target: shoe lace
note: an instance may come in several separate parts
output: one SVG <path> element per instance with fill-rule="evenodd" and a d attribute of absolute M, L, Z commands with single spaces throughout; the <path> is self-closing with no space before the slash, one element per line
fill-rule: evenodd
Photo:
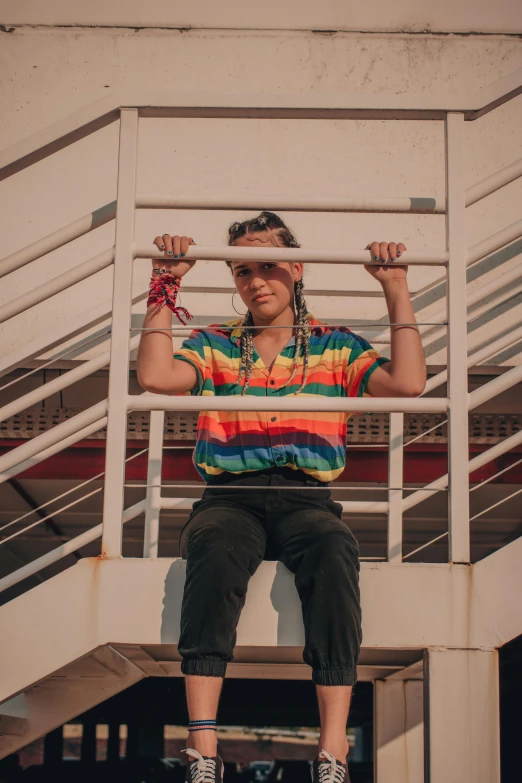
<path fill-rule="evenodd" d="M 190 748 L 181 751 L 195 758 L 195 762 L 190 763 L 190 772 L 193 783 L 215 783 L 216 771 L 216 761 L 211 758 L 205 758 L 197 751 Z"/>
<path fill-rule="evenodd" d="M 318 767 L 319 779 L 319 783 L 343 783 L 345 776 L 345 769 L 344 765 L 338 763 L 334 755 L 322 750 L 319 755 L 319 763 Z M 321 760 L 322 756 L 326 760 Z"/>

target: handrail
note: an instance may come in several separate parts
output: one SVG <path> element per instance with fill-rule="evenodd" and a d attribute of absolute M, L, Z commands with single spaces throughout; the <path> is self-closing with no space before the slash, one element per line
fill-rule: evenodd
<path fill-rule="evenodd" d="M 0 422 L 15 415 L 26 408 L 39 402 L 53 394 L 64 389 L 80 380 L 105 367 L 110 362 L 110 352 L 106 351 L 98 356 L 85 362 L 54 379 L 42 385 L 0 408 Z M 138 348 L 140 337 L 138 336 L 131 339 L 131 351 Z"/>
<path fill-rule="evenodd" d="M 82 281 L 108 267 L 113 263 L 114 257 L 114 247 L 113 247 L 76 266 L 71 269 L 0 307 L 0 323 L 5 321 L 55 295 L 71 287 L 78 282 Z"/>
<path fill-rule="evenodd" d="M 4 455 L 0 457 L 0 484 L 9 479 L 17 472 L 21 472 L 20 464 L 25 461 L 24 470 L 43 460 L 39 451 L 61 443 L 59 450 L 65 448 L 64 443 L 68 436 L 76 434 L 90 425 L 100 425 L 95 428 L 100 429 L 105 426 L 102 422 L 106 417 L 108 405 L 108 401 L 104 400 L 77 414 L 70 419 L 35 437 Z M 13 473 L 12 469 L 18 466 L 19 470 Z"/>
<path fill-rule="evenodd" d="M 425 214 L 444 214 L 444 204 L 439 200 L 429 197 L 319 197 L 268 195 L 232 197 L 222 197 L 207 195 L 192 197 L 184 195 L 164 194 L 138 194 L 136 198 L 136 208 L 149 209 L 204 210 L 252 210 L 323 212 L 342 213 L 353 212 L 368 213 L 375 212 Z"/>
<path fill-rule="evenodd" d="M 31 576 L 50 565 L 55 563 L 97 539 L 101 537 L 103 524 L 101 523 L 88 530 L 47 553 L 17 570 L 0 579 L 0 593 Z M 124 510 L 123 519 L 123 524 L 139 516 L 145 510 L 145 500 L 142 500 L 132 506 Z"/>
<path fill-rule="evenodd" d="M 70 319 L 67 323 L 68 330 L 65 334 L 61 324 L 53 331 L 40 334 L 28 345 L 17 349 L 4 357 L 0 357 L 0 377 L 15 369 L 19 365 L 55 348 L 66 340 L 72 339 L 111 318 L 111 309 L 107 309 L 107 305 L 102 303 L 88 311 L 84 312 L 75 320 L 73 325 Z M 148 290 L 133 297 L 132 302 L 133 306 L 147 298 Z M 82 342 L 77 347 L 78 354 L 84 350 Z"/>
<path fill-rule="evenodd" d="M 522 327 L 519 328 L 488 344 L 482 348 L 468 355 L 467 368 L 474 367 L 494 355 L 522 339 Z M 428 380 L 425 387 L 423 394 L 426 394 L 446 382 L 448 374 L 447 370 L 443 370 Z"/>
<path fill-rule="evenodd" d="M 380 397 L 370 398 L 364 397 L 340 398 L 312 396 L 259 397 L 254 395 L 234 396 L 234 411 L 264 411 L 287 412 L 299 411 L 314 412 L 322 411 L 335 412 L 421 412 L 432 413 L 443 412 L 448 409 L 449 400 L 442 398 L 421 397 L 417 398 Z M 126 406 L 128 411 L 156 411 L 160 410 L 193 411 L 230 410 L 230 396 L 215 397 L 203 396 L 171 396 L 164 394 L 155 394 L 151 396 L 139 395 L 127 395 Z"/>
<path fill-rule="evenodd" d="M 14 174 L 117 120 L 122 107 L 135 107 L 141 116 L 174 117 L 264 117 L 334 119 L 370 118 L 381 119 L 443 119 L 448 112 L 462 112 L 466 120 L 474 120 L 522 93 L 522 67 L 488 86 L 468 96 L 421 94 L 354 94 L 332 93 L 327 97 L 311 94 L 218 94 L 210 92 L 197 92 L 152 96 L 148 93 L 118 91 L 80 110 L 20 141 L 0 153 L 0 180 Z"/>
<path fill-rule="evenodd" d="M 63 246 L 69 242 L 102 226 L 114 219 L 115 215 L 115 202 L 111 202 L 76 220 L 29 245 L 0 260 L 0 278 Z"/>
<path fill-rule="evenodd" d="M 216 246 L 198 246 L 190 246 L 186 253 L 187 261 L 191 259 L 217 261 L 237 259 L 264 261 L 284 261 L 291 262 L 341 264 L 369 264 L 368 252 L 361 248 L 350 250 L 333 250 L 321 248 L 292 248 L 264 247 L 248 248 L 222 245 Z M 448 251 L 441 251 L 437 253 L 430 252 L 408 251 L 407 264 L 418 265 L 443 266 L 448 264 Z M 152 259 L 150 258 L 164 259 L 164 254 L 154 245 L 146 246 L 134 245 L 134 258 Z"/>
<path fill-rule="evenodd" d="M 408 212 L 414 214 L 442 214 L 446 211 L 444 201 L 429 197 L 380 197 L 310 198 L 296 195 L 283 197 L 275 195 L 244 196 L 240 198 L 227 198 L 212 196 L 191 197 L 168 194 L 142 194 L 136 196 L 136 208 L 151 209 L 204 210 L 258 210 L 267 209 L 283 211 L 352 212 Z M 27 264 L 106 223 L 115 218 L 117 201 L 113 201 L 5 258 L 0 261 L 0 277 Z M 466 206 L 470 206 L 518 178 L 522 176 L 522 158 L 466 189 Z"/>
<path fill-rule="evenodd" d="M 522 219 L 496 233 L 487 239 L 476 244 L 469 249 L 467 261 L 467 267 L 473 264 L 514 241 L 522 237 Z M 482 301 L 488 296 L 497 292 L 502 288 L 521 278 L 522 273 L 519 267 L 513 267 L 512 269 L 496 277 L 481 287 L 474 290 L 466 297 L 466 303 L 468 308 Z M 421 334 L 429 331 L 431 340 L 444 332 L 444 328 L 424 326 L 420 325 L 419 330 Z M 379 344 L 386 336 L 387 329 L 377 334 L 370 335 L 362 331 L 360 335 Z M 446 309 L 442 308 L 429 316 L 431 320 L 436 321 L 446 316 Z M 434 285 L 444 282 L 444 277 L 432 282 Z"/>
<path fill-rule="evenodd" d="M 466 190 L 466 207 L 473 205 L 479 201 L 522 176 L 522 157 L 516 161 L 475 184 Z"/>
<path fill-rule="evenodd" d="M 135 208 L 226 209 L 254 208 L 253 198 L 229 200 L 205 199 L 186 201 L 173 196 L 135 196 L 137 124 L 139 116 L 201 117 L 212 116 L 300 118 L 315 117 L 336 118 L 369 117 L 446 119 L 448 181 L 447 192 L 450 202 L 448 250 L 441 253 L 420 253 L 408 251 L 407 264 L 447 265 L 451 253 L 450 278 L 452 325 L 464 317 L 465 267 L 522 236 L 522 220 L 466 250 L 463 228 L 464 204 L 470 205 L 522 175 L 522 161 L 518 161 L 463 192 L 462 185 L 462 146 L 463 118 L 473 119 L 522 92 L 522 68 L 480 92 L 485 102 L 478 106 L 457 109 L 453 98 L 442 109 L 432 97 L 392 96 L 339 96 L 339 104 L 329 95 L 328 106 L 317 104 L 325 99 L 314 96 L 308 98 L 281 96 L 240 97 L 225 107 L 219 95 L 204 103 L 198 95 L 188 96 L 186 105 L 134 103 L 121 111 L 118 199 L 118 215 L 116 223 L 115 272 L 121 284 L 114 293 L 115 319 L 111 350 L 111 377 L 109 398 L 117 414 L 109 417 L 107 481 L 112 499 L 104 501 L 104 519 L 121 517 L 118 483 L 108 479 L 119 476 L 125 415 L 131 410 L 212 410 L 229 408 L 227 399 L 179 397 L 173 399 L 171 395 L 131 396 L 124 392 L 124 375 L 129 353 L 139 342 L 138 336 L 129 343 L 127 321 L 123 318 L 131 298 L 131 277 L 125 269 L 129 253 L 135 258 L 164 258 L 155 246 L 133 246 L 132 241 Z M 459 455 L 450 468 L 452 478 L 451 513 L 450 529 L 457 562 L 469 562 L 468 523 L 458 524 L 458 510 L 465 507 L 464 482 L 466 469 L 485 459 L 484 453 L 465 465 L 466 454 L 459 443 L 467 440 L 463 413 L 522 380 L 522 367 L 516 367 L 466 397 L 463 365 L 514 340 L 513 335 L 505 336 L 467 358 L 459 346 L 457 331 L 451 330 L 451 398 L 388 398 L 325 400 L 318 398 L 253 399 L 246 397 L 233 400 L 238 410 L 343 410 L 349 412 L 384 409 L 398 416 L 405 411 L 441 412 L 450 408 L 452 454 Z M 186 257 L 211 260 L 236 258 L 259 260 L 296 260 L 313 263 L 368 264 L 368 253 L 361 250 L 337 251 L 278 248 L 240 248 L 201 246 L 190 248 Z M 442 204 L 434 199 L 307 199 L 292 197 L 267 200 L 267 208 L 313 211 L 351 211 L 444 212 Z M 70 118 L 36 137 L 46 140 L 45 149 L 31 150 L 26 140 L 10 150 L 11 158 L 0 155 L 0 176 L 7 176 L 48 154 L 116 118 L 104 102 L 104 111 L 97 119 L 84 110 L 82 116 L 89 121 L 72 129 Z M 87 429 L 106 422 L 107 401 L 102 402 L 0 459 L 0 469 L 5 468 L 4 481 L 21 461 L 26 466 L 42 446 L 47 454 Z M 22 266 L 39 256 L 92 229 L 94 212 L 0 262 L 0 274 Z M 3 308 L 4 320 L 55 293 L 98 271 L 95 257 Z M 108 362 L 108 356 L 97 357 L 45 387 L 3 408 L 8 415 L 68 385 L 77 377 L 86 377 L 102 361 L 104 367 Z M 395 544 L 401 536 L 400 511 L 426 497 L 430 489 L 439 488 L 443 477 L 403 500 L 397 496 Z M 112 523 L 103 533 L 102 551 L 110 556 L 118 552 L 118 531 Z M 497 292 L 507 279 L 516 279 L 513 270 L 469 296 L 468 304 L 477 303 L 488 290 Z M 115 216 L 108 204 L 99 219 L 105 222 Z M 489 458 L 500 445 L 508 451 L 512 438 L 488 451 Z M 113 261 L 102 253 L 102 269 Z M 367 510 L 369 504 L 356 503 L 349 506 Z M 390 502 L 379 506 L 389 509 Z"/>
<path fill-rule="evenodd" d="M 512 449 L 522 444 L 522 431 L 512 435 L 468 461 L 467 468 L 469 475 L 498 457 L 508 452 Z M 448 474 L 445 475 L 428 484 L 422 489 L 410 495 L 402 501 L 402 508 L 403 512 L 409 510 L 422 502 L 429 497 L 425 490 L 430 490 L 443 489 L 447 487 L 449 482 Z"/>

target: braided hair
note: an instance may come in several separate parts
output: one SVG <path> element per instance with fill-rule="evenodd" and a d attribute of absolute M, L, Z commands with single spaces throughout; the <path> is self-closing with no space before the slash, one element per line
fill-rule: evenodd
<path fill-rule="evenodd" d="M 282 388 L 288 386 L 293 380 L 299 366 L 301 354 L 303 356 L 303 373 L 301 385 L 295 393 L 300 393 L 306 384 L 310 349 L 310 335 L 307 305 L 303 295 L 303 280 L 297 280 L 294 285 L 294 303 L 297 319 L 294 360 L 292 371 L 289 378 Z M 297 248 L 300 246 L 292 233 L 279 216 L 272 212 L 264 211 L 258 217 L 246 221 L 233 223 L 228 230 L 228 245 L 233 245 L 236 240 L 248 233 L 257 233 L 273 231 L 281 246 Z M 250 384 L 253 368 L 253 331 L 243 327 L 241 335 L 241 364 L 237 381 L 243 384 L 242 395 L 245 395 Z M 252 312 L 248 310 L 241 323 L 242 327 L 254 326 Z M 226 264 L 231 267 L 230 261 Z"/>

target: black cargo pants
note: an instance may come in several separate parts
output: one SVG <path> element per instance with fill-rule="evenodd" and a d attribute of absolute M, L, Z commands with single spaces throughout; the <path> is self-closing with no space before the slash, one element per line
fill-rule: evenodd
<path fill-rule="evenodd" d="M 281 561 L 295 576 L 295 584 L 301 600 L 305 634 L 304 661 L 312 667 L 314 683 L 321 685 L 353 685 L 356 681 L 356 669 L 361 640 L 358 544 L 347 526 L 341 519 L 341 506 L 333 501 L 328 486 L 301 472 L 285 468 L 239 475 L 223 474 L 206 487 L 201 500 L 197 501 L 180 537 L 180 552 L 187 561 L 186 576 L 181 613 L 179 648 L 184 674 L 224 677 L 228 660 L 233 660 L 237 624 L 245 601 L 248 582 L 263 559 Z"/>

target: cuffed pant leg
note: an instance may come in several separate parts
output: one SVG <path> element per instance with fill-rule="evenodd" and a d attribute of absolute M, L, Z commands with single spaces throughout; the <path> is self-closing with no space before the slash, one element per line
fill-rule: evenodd
<path fill-rule="evenodd" d="M 301 600 L 305 633 L 304 661 L 313 668 L 313 682 L 320 685 L 354 685 L 357 678 L 357 665 L 361 641 L 361 610 L 360 606 L 358 545 L 352 533 L 344 523 L 329 511 L 310 508 L 297 511 L 290 514 L 277 524 L 277 535 L 281 560 L 295 575 L 295 584 Z"/>
<path fill-rule="evenodd" d="M 236 628 L 245 600 L 249 578 L 254 574 L 262 560 L 265 549 L 266 537 L 264 529 L 255 516 L 239 505 L 214 503 L 199 508 L 194 514 L 184 531 L 182 541 L 182 551 L 187 561 L 186 577 L 181 612 L 181 623 L 178 650 L 182 658 L 182 673 L 187 674 L 224 677 L 226 670 L 226 664 L 233 659 L 233 651 L 236 641 Z"/>

